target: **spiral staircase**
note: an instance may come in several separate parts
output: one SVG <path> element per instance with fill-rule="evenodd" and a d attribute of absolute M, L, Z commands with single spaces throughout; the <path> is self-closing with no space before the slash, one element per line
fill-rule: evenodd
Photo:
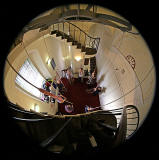
<path fill-rule="evenodd" d="M 72 46 L 76 46 L 76 48 L 81 50 L 81 52 L 85 53 L 83 54 L 90 57 L 85 57 L 85 61 L 87 59 L 89 62 L 90 60 L 90 71 L 91 73 L 95 70 L 96 66 L 96 57 L 95 57 L 97 52 L 100 41 L 100 38 L 98 37 L 96 38 L 92 37 L 82 30 L 79 27 L 72 23 L 68 22 L 62 22 L 64 23 L 53 24 L 51 27 L 50 35 L 54 35 L 57 37 L 62 37 L 59 39 L 63 40 L 66 40 L 67 43 L 71 43 Z M 43 31 L 44 30 L 39 30 L 39 32 Z"/>
<path fill-rule="evenodd" d="M 21 106 L 8 102 L 9 111 L 10 115 L 13 119 L 27 136 L 33 141 L 41 147 L 56 155 L 67 155 L 76 154 L 78 155 L 83 154 L 87 154 L 97 150 L 102 150 L 109 151 L 118 146 L 131 137 L 135 133 L 138 128 L 139 122 L 139 113 L 137 108 L 133 105 L 129 105 L 119 108 L 111 110 L 100 110 L 82 114 L 76 115 L 52 115 L 39 113 L 33 110 L 27 111 Z M 59 37 L 67 42 L 71 43 L 70 42 L 87 55 L 94 55 L 90 59 L 90 67 L 92 72 L 96 68 L 96 64 L 95 57 L 99 46 L 100 38 L 94 38 L 85 33 L 85 32 L 75 25 L 69 22 L 65 22 L 63 23 L 53 24 L 51 28 L 50 34 Z M 41 32 L 41 30 L 38 31 Z"/>
<path fill-rule="evenodd" d="M 91 112 L 88 114 L 82 114 L 77 116 L 65 115 L 46 115 L 36 112 L 32 110 L 31 111 L 27 111 L 21 107 L 17 105 L 13 104 L 9 102 L 8 105 L 10 113 L 12 117 L 16 124 L 18 124 L 25 134 L 30 137 L 32 141 L 33 141 L 41 147 L 46 149 L 54 154 L 64 155 L 68 155 L 76 153 L 79 154 L 85 154 L 92 151 L 98 150 L 102 150 L 109 151 L 121 144 L 125 141 L 129 139 L 136 131 L 138 127 L 139 121 L 139 113 L 136 107 L 132 105 L 125 106 L 125 107 L 112 110 L 108 110 L 106 111 L 102 110 Z"/>

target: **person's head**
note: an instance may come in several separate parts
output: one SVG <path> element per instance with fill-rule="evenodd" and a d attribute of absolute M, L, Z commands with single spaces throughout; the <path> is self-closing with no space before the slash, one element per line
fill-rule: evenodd
<path fill-rule="evenodd" d="M 96 91 L 97 89 L 98 88 L 93 88 L 93 91 Z"/>
<path fill-rule="evenodd" d="M 68 104 L 64 106 L 66 107 L 64 108 L 67 108 L 67 110 L 72 111 L 73 109 L 73 105 L 72 104 Z"/>
<path fill-rule="evenodd" d="M 100 91 L 103 89 L 101 87 L 97 87 L 97 90 Z"/>
<path fill-rule="evenodd" d="M 60 80 L 57 80 L 58 85 L 60 82 Z"/>
<path fill-rule="evenodd" d="M 92 71 L 92 77 L 96 76 L 95 75 L 94 71 L 93 73 Z"/>

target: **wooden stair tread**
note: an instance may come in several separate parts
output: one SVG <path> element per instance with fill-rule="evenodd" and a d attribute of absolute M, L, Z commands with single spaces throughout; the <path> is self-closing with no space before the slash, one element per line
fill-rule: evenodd
<path fill-rule="evenodd" d="M 67 42 L 73 42 L 74 41 L 73 38 L 71 38 L 71 37 L 67 39 Z"/>
<path fill-rule="evenodd" d="M 96 49 L 94 48 L 85 48 L 85 52 L 87 52 L 84 54 L 88 55 L 92 55 L 97 53 Z"/>
<path fill-rule="evenodd" d="M 72 42 L 72 45 L 77 45 L 77 49 L 81 49 L 81 52 L 85 52 L 85 55 L 93 55 L 97 53 L 97 52 L 96 48 L 91 48 L 83 46 L 82 45 L 82 44 L 77 41 L 73 39 L 71 35 L 67 35 L 67 34 L 57 30 L 53 30 L 55 31 L 51 31 L 50 35 L 51 33 L 51 35 L 56 34 L 56 38 L 57 37 L 61 36 L 63 40 L 64 39 L 67 39 L 67 42 Z"/>
<path fill-rule="evenodd" d="M 57 33 L 57 30 L 54 30 L 53 32 L 52 30 L 50 34 L 52 35 Z"/>
<path fill-rule="evenodd" d="M 77 41 L 73 41 L 72 44 L 73 45 L 77 45 L 79 43 Z"/>
<path fill-rule="evenodd" d="M 82 44 L 81 46 L 81 43 L 77 43 L 77 47 L 78 49 L 81 48 Z"/>
<path fill-rule="evenodd" d="M 59 31 L 56 33 L 56 37 L 63 36 L 63 33 Z"/>

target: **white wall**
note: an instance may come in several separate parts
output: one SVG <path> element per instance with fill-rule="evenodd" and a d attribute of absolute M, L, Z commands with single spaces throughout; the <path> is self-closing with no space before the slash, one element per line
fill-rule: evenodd
<path fill-rule="evenodd" d="M 124 33 L 117 29 L 99 24 L 89 23 L 87 26 L 87 23 L 74 23 L 82 29 L 84 28 L 94 37 L 100 37 L 100 42 L 98 50 L 96 57 L 97 65 L 97 80 L 101 86 L 106 88 L 105 92 L 100 95 L 100 102 L 104 109 L 108 109 L 117 108 L 129 104 L 134 104 L 139 109 L 140 115 L 140 124 L 146 116 L 150 108 L 153 98 L 155 88 L 156 78 L 155 74 L 155 70 L 151 54 L 149 49 L 146 44 L 141 35 L 135 35 L 128 33 Z M 37 68 L 42 75 L 47 78 L 51 76 L 52 78 L 55 76 L 55 72 L 52 68 L 51 65 L 47 65 L 46 62 L 48 58 L 54 58 L 57 66 L 56 68 L 59 72 L 63 69 L 68 67 L 72 65 L 74 73 L 83 65 L 83 61 L 77 62 L 74 58 L 75 54 L 81 54 L 80 50 L 76 49 L 76 46 L 72 46 L 63 40 L 59 36 L 58 38 L 53 35 L 49 35 L 50 29 L 39 33 L 38 30 L 33 30 L 28 32 L 24 36 L 24 44 L 33 63 Z M 18 49 L 19 50 L 13 49 L 9 56 L 9 60 L 14 64 L 13 66 L 18 70 L 24 62 L 28 55 L 24 51 L 23 45 L 19 44 Z M 14 102 L 17 101 L 21 104 L 23 104 L 22 100 L 18 100 L 17 95 L 10 94 L 12 90 L 14 94 L 15 84 L 10 83 L 10 79 L 15 80 L 15 75 L 10 71 L 9 67 L 5 67 L 5 87 L 7 92 L 7 96 Z M 134 71 L 128 62 L 125 58 L 128 54 L 134 57 L 136 63 Z M 24 107 L 29 108 L 27 105 L 32 102 L 31 98 L 26 96 L 26 101 Z M 20 95 L 19 97 L 25 95 L 21 92 L 17 91 Z M 133 28 L 133 32 L 138 32 L 134 26 Z M 67 26 L 64 30 L 68 30 Z"/>
<path fill-rule="evenodd" d="M 33 97 L 25 92 L 16 85 L 15 80 L 15 79 L 17 75 L 9 66 L 7 62 L 6 64 L 8 67 L 9 68 L 6 75 L 5 74 L 4 87 L 6 95 L 9 100 L 10 101 L 15 104 L 17 103 L 19 105 L 28 110 L 33 109 L 35 104 L 39 105 L 40 109 L 40 112 L 51 112 L 51 110 L 50 106 L 46 103 L 41 102 L 39 99 Z M 23 49 L 23 53 L 22 51 L 13 62 L 12 60 L 9 54 L 8 58 L 10 62 L 11 62 L 13 67 L 18 71 L 23 63 L 28 58 L 26 54 Z M 16 51 L 19 49 L 15 50 Z"/>
<path fill-rule="evenodd" d="M 103 104 L 103 109 L 111 109 L 121 107 L 130 104 L 136 105 L 140 113 L 140 124 L 142 123 L 148 112 L 151 106 L 154 94 L 156 80 L 155 77 L 155 68 L 151 68 L 154 65 L 150 51 L 141 35 L 133 35 L 129 33 L 124 33 L 119 30 L 115 29 L 111 27 L 99 24 L 95 24 L 90 27 L 89 34 L 95 35 L 101 38 L 99 47 L 96 58 L 97 62 L 97 81 L 103 76 L 103 81 L 99 84 L 103 87 L 106 87 L 106 91 L 100 95 L 100 102 L 102 106 Z M 134 57 L 136 63 L 134 71 L 128 62 L 125 58 L 128 54 Z M 133 28 L 133 32 L 138 32 L 134 27 Z"/>
<path fill-rule="evenodd" d="M 40 72 L 44 77 L 45 78 L 54 78 L 55 74 L 55 72 L 52 68 L 50 64 L 49 66 L 46 62 L 48 58 L 54 58 L 55 61 L 57 66 L 56 68 L 60 70 L 66 67 L 63 59 L 62 58 L 63 54 L 65 54 L 64 47 L 61 42 L 56 40 L 54 37 L 46 35 L 48 36 L 44 37 L 43 36 L 35 40 L 34 38 L 34 42 L 30 43 L 28 43 L 28 47 L 24 42 L 24 46 L 23 44 L 19 44 L 16 48 L 14 48 L 8 56 L 8 58 L 10 62 L 16 70 L 16 71 L 20 71 L 19 70 L 24 63 L 27 58 L 30 58 L 33 63 Z M 49 103 L 43 102 L 26 93 L 18 87 L 15 83 L 16 73 L 11 69 L 7 63 L 6 62 L 5 73 L 5 77 L 4 86 L 6 94 L 6 95 L 11 102 L 16 104 L 16 103 L 28 110 L 33 109 L 34 109 L 34 104 L 38 104 L 40 108 L 39 112 L 47 112 L 51 114 L 55 114 L 55 112 L 53 112 L 57 109 Z M 48 46 L 46 46 L 44 42 L 44 38 L 45 38 L 46 42 Z M 49 50 L 47 50 L 47 47 L 49 48 Z M 25 45 L 25 50 L 24 48 Z"/>

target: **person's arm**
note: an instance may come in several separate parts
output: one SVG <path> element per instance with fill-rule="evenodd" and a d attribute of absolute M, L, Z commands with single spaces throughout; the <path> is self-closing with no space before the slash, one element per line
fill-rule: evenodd
<path fill-rule="evenodd" d="M 66 97 L 61 94 L 60 96 L 64 98 L 66 101 Z"/>
<path fill-rule="evenodd" d="M 64 103 L 64 101 L 68 98 L 64 97 L 61 93 L 59 96 L 61 99 L 60 98 L 60 103 Z M 63 97 L 63 98 L 62 99 L 62 97 Z"/>

